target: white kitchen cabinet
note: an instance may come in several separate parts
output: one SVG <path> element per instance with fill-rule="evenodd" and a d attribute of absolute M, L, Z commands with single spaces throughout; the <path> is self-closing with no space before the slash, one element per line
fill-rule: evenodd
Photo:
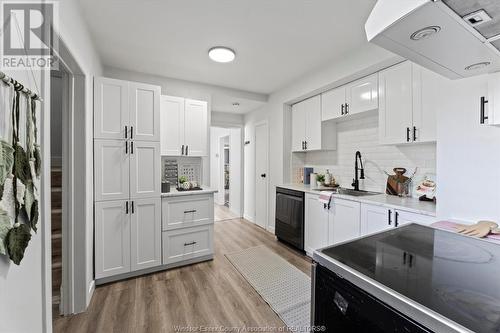
<path fill-rule="evenodd" d="M 119 80 L 100 77 L 96 77 L 94 81 L 94 139 L 111 139 L 122 140 L 131 139 L 145 141 L 158 141 L 160 137 L 160 128 L 159 124 L 160 116 L 160 87 L 146 84 Z"/>
<path fill-rule="evenodd" d="M 183 262 L 188 262 L 200 258 L 212 256 L 214 251 L 213 238 L 213 225 L 207 225 L 197 227 L 177 229 L 163 232 L 163 236 L 162 240 L 163 244 L 163 264 L 165 265 Z"/>
<path fill-rule="evenodd" d="M 366 204 L 361 204 L 361 235 L 366 235 L 386 230 L 394 227 L 394 210 L 382 206 Z"/>
<path fill-rule="evenodd" d="M 129 210 L 127 209 L 128 201 L 122 200 L 118 201 L 97 202 L 95 205 L 95 265 L 95 275 L 97 279 L 129 272 L 131 267 L 130 260 L 130 229 Z"/>
<path fill-rule="evenodd" d="M 318 202 L 318 195 L 305 193 L 305 250 L 308 255 L 312 256 L 313 252 L 318 249 L 328 245 L 328 226 L 328 218 L 329 212 L 327 207 L 325 208 L 323 203 Z"/>
<path fill-rule="evenodd" d="M 415 223 L 428 226 L 435 222 L 437 222 L 437 218 L 436 217 L 420 214 L 405 211 L 399 210 L 395 210 L 395 221 L 397 225 L 398 226 L 406 224 Z"/>
<path fill-rule="evenodd" d="M 162 201 L 162 231 L 202 225 L 214 223 L 214 198 L 213 194 L 203 194 L 199 195 L 194 195 L 163 198 Z"/>
<path fill-rule="evenodd" d="M 411 137 L 413 125 L 412 115 L 413 109 L 413 97 L 412 92 L 413 88 L 412 73 L 412 63 L 407 61 L 381 71 L 379 74 L 379 141 L 383 144 L 399 144 L 411 141 Z"/>
<path fill-rule="evenodd" d="M 164 156 L 206 156 L 208 148 L 208 102 L 169 96 L 161 96 L 161 154 Z"/>
<path fill-rule="evenodd" d="M 376 73 L 355 81 L 346 86 L 346 108 L 345 113 L 350 114 L 355 114 L 377 109 L 378 107 L 378 74 Z"/>
<path fill-rule="evenodd" d="M 137 198 L 160 197 L 161 193 L 161 167 L 160 144 L 159 142 L 152 142 L 132 141 L 130 144 L 130 198 Z"/>
<path fill-rule="evenodd" d="M 346 86 L 342 86 L 337 88 L 330 90 L 322 94 L 321 102 L 322 102 L 321 108 L 322 116 L 322 121 L 328 121 L 326 120 L 336 119 L 344 116 L 345 111 L 346 95 Z"/>
<path fill-rule="evenodd" d="M 94 138 L 103 139 L 125 139 L 129 134 L 129 89 L 127 81 L 118 80 L 100 77 L 96 77 L 94 81 Z"/>
<path fill-rule="evenodd" d="M 500 125 L 500 73 L 495 73 L 488 76 L 488 96 L 482 96 L 482 101 L 481 101 L 483 109 L 484 115 L 488 119 L 479 119 L 483 122 L 488 125 Z M 482 114 L 480 118 L 484 118 Z"/>
<path fill-rule="evenodd" d="M 160 140 L 160 97 L 161 91 L 160 87 L 143 83 L 129 82 L 130 110 L 130 138 L 137 141 L 152 141 L 156 142 Z"/>
<path fill-rule="evenodd" d="M 130 214 L 130 253 L 131 271 L 136 271 L 161 265 L 162 261 L 161 252 L 161 197 L 156 198 L 140 199 L 135 199 L 131 201 Z"/>
<path fill-rule="evenodd" d="M 321 122 L 321 96 L 318 95 L 297 103 L 292 106 L 292 151 L 299 152 L 325 150 L 331 150 L 336 149 L 336 127 L 334 122 Z"/>
<path fill-rule="evenodd" d="M 379 138 L 381 144 L 401 144 L 417 142 L 432 142 L 436 140 L 436 115 L 442 103 L 441 93 L 447 83 L 446 79 L 416 64 L 407 61 L 379 72 Z"/>
<path fill-rule="evenodd" d="M 185 156 L 206 156 L 208 147 L 208 106 L 207 102 L 188 99 L 186 99 L 185 106 L 185 136 L 184 141 L 186 146 L 185 151 Z"/>
<path fill-rule="evenodd" d="M 322 120 L 324 121 L 334 119 L 338 119 L 348 115 L 360 113 L 378 109 L 378 74 L 376 73 L 352 82 L 346 85 L 333 89 L 322 94 Z"/>
<path fill-rule="evenodd" d="M 179 156 L 183 154 L 181 151 L 181 147 L 184 143 L 184 117 L 185 99 L 180 97 L 166 96 L 161 96 L 161 155 L 168 156 Z"/>
<path fill-rule="evenodd" d="M 353 239 L 360 236 L 360 203 L 353 201 L 335 198 L 334 197 L 329 213 L 329 244 L 336 244 Z"/>
<path fill-rule="evenodd" d="M 129 141 L 113 140 L 95 140 L 94 145 L 94 195 L 96 201 L 111 200 L 125 200 L 129 198 L 129 145 Z"/>

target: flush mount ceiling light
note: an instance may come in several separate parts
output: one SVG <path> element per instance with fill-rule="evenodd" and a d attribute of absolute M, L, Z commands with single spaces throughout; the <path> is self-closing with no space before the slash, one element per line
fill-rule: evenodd
<path fill-rule="evenodd" d="M 464 68 L 468 71 L 473 70 L 478 70 L 486 67 L 490 65 L 492 63 L 488 62 L 480 62 L 478 63 L 477 63 L 470 65 Z"/>
<path fill-rule="evenodd" d="M 417 41 L 428 38 L 429 37 L 437 33 L 441 30 L 441 27 L 437 26 L 430 26 L 423 28 L 413 33 L 410 37 L 411 40 Z"/>
<path fill-rule="evenodd" d="M 216 62 L 223 63 L 227 63 L 232 62 L 235 58 L 235 53 L 232 49 L 225 47 L 224 47 L 219 46 L 211 48 L 208 52 L 209 58 L 212 60 Z"/>
<path fill-rule="evenodd" d="M 232 103 L 232 106 L 235 107 L 239 107 L 240 105 L 240 103 L 239 102 L 236 102 Z"/>

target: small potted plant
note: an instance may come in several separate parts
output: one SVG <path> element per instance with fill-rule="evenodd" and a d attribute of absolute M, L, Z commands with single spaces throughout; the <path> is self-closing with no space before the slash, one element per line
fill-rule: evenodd
<path fill-rule="evenodd" d="M 179 179 L 179 187 L 185 190 L 189 190 L 191 186 L 191 185 L 186 176 L 180 176 Z"/>
<path fill-rule="evenodd" d="M 323 186 L 325 179 L 325 175 L 321 174 L 317 174 L 316 177 L 317 186 L 319 187 Z"/>

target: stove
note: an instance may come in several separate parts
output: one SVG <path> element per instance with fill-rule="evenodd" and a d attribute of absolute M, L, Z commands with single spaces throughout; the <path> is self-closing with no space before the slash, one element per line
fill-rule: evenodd
<path fill-rule="evenodd" d="M 317 251 L 313 256 L 316 262 L 328 268 L 343 278 L 383 301 L 410 318 L 419 319 L 427 328 L 456 327 L 453 331 L 500 332 L 500 245 L 450 232 L 414 224 L 409 225 Z"/>

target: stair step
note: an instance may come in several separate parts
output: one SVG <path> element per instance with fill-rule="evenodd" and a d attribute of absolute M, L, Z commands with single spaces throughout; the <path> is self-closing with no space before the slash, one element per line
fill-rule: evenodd
<path fill-rule="evenodd" d="M 53 209 L 57 209 L 62 207 L 62 191 L 53 188 L 51 194 L 51 201 L 52 207 Z"/>
<path fill-rule="evenodd" d="M 52 169 L 51 172 L 51 185 L 55 187 L 61 187 L 62 185 L 62 170 L 56 170 Z"/>
<path fill-rule="evenodd" d="M 56 233 L 61 233 L 62 231 L 62 210 L 60 209 L 52 209 L 51 214 L 51 229 L 53 234 Z"/>
<path fill-rule="evenodd" d="M 58 232 L 54 233 L 54 231 L 51 235 L 52 240 L 57 240 L 62 239 L 62 233 Z"/>

